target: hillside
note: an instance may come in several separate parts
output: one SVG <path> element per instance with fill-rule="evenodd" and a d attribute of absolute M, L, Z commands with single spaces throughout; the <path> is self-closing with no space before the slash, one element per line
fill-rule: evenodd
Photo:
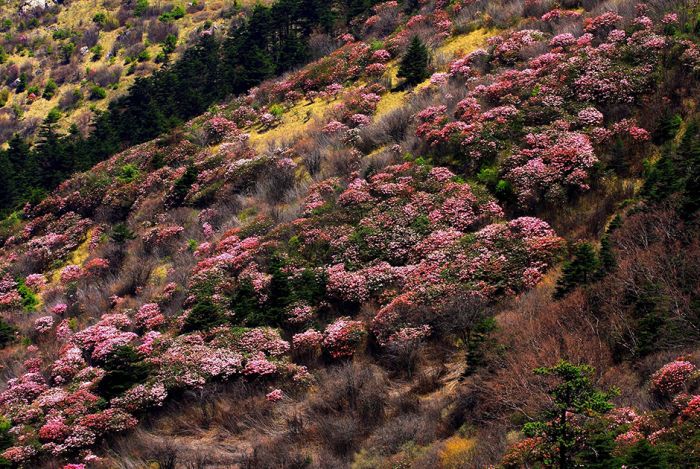
<path fill-rule="evenodd" d="M 200 31 L 225 27 L 234 15 L 255 2 L 212 1 L 186 2 L 110 1 L 74 1 L 13 0 L 4 2 L 0 9 L 3 36 L 0 40 L 0 76 L 4 85 L 0 89 L 0 101 L 2 105 L 0 141 L 5 142 L 16 132 L 32 137 L 51 109 L 59 109 L 65 117 L 60 124 L 66 130 L 75 123 L 81 132 L 87 133 L 95 110 L 105 111 L 108 102 L 124 94 L 137 77 L 149 75 L 166 63 L 176 59 Z"/>
<path fill-rule="evenodd" d="M 171 66 L 132 86 L 121 78 L 114 92 L 123 96 L 84 137 L 59 136 L 65 121 L 44 120 L 39 144 L 32 149 L 15 139 L 3 154 L 6 180 L 26 188 L 52 189 L 46 195 L 18 193 L 5 199 L 10 213 L 0 224 L 1 464 L 7 467 L 119 468 L 268 468 L 521 467 L 680 468 L 700 466 L 700 239 L 699 235 L 700 121 L 697 107 L 700 11 L 687 3 L 474 1 L 336 2 L 283 0 L 246 9 L 230 24 L 223 5 L 191 3 L 184 17 L 166 23 L 192 33 L 215 16 L 223 25 L 178 46 Z M 39 35 L 53 24 L 87 32 L 90 22 L 60 12 L 104 9 L 111 18 L 126 6 L 77 2 L 59 4 L 30 29 Z M 145 28 L 169 7 L 158 7 L 157 15 L 137 21 Z M 47 180 L 30 182 L 32 167 Z M 80 162 L 57 171 L 68 157 Z"/>

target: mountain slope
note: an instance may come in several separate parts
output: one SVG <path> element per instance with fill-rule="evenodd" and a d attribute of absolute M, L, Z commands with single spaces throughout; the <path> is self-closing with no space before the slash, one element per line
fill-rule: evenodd
<path fill-rule="evenodd" d="M 357 18 L 334 49 L 319 59 L 220 104 L 159 138 L 132 147 L 65 181 L 44 200 L 28 205 L 2 222 L 0 258 L 4 390 L 0 395 L 7 464 L 52 467 L 68 462 L 100 467 L 140 467 L 154 462 L 161 467 L 427 467 L 536 466 L 635 467 L 652 460 L 659 467 L 694 467 L 698 434 L 698 279 L 697 186 L 700 136 L 695 105 L 697 51 L 696 12 L 683 5 L 650 6 L 619 2 L 572 4 L 562 8 L 505 2 L 384 2 Z M 428 48 L 430 63 L 409 51 Z"/>

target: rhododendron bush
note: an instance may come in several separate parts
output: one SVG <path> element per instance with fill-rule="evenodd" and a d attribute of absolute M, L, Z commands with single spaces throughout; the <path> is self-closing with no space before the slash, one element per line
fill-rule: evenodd
<path fill-rule="evenodd" d="M 212 255 L 198 263 L 190 286 L 196 297 L 215 291 L 222 309 L 230 309 L 236 320 L 254 320 L 259 309 L 272 310 L 282 299 L 276 291 L 280 283 L 291 289 L 286 298 L 304 298 L 305 302 L 290 304 L 279 319 L 280 323 L 304 324 L 313 319 L 312 310 L 330 302 L 340 309 L 352 309 L 373 299 L 383 304 L 373 325 L 373 330 L 382 343 L 403 327 L 421 327 L 430 317 L 417 318 L 404 313 L 399 304 L 410 302 L 415 308 L 426 307 L 456 288 L 474 289 L 490 297 L 517 292 L 534 285 L 551 263 L 562 243 L 546 223 L 534 218 L 521 218 L 502 224 L 503 211 L 489 196 L 475 194 L 468 184 L 457 182 L 455 175 L 445 168 L 428 168 L 407 163 L 389 167 L 367 179 L 356 178 L 345 185 L 338 179 L 323 181 L 312 188 L 306 202 L 306 216 L 290 223 L 288 238 L 241 238 L 235 235 L 225 237 L 214 249 Z M 308 296 L 307 286 L 296 283 L 298 277 L 318 282 L 325 294 Z M 333 357 L 348 355 L 345 345 L 338 351 L 327 330 L 324 345 Z M 299 347 L 312 348 L 311 331 L 294 338 Z M 272 254 L 276 260 L 265 267 L 259 259 Z M 332 214 L 321 210 L 326 206 L 336 207 Z M 308 268 L 309 262 L 318 264 L 315 272 Z M 243 308 L 243 293 L 249 296 Z"/>
<path fill-rule="evenodd" d="M 186 394 L 238 380 L 257 390 L 260 403 L 279 412 L 313 381 L 309 368 L 412 354 L 420 348 L 464 348 L 471 361 L 470 333 L 453 335 L 454 298 L 472 298 L 490 309 L 500 299 L 528 297 L 564 252 L 566 243 L 553 228 L 568 236 L 596 236 L 621 200 L 596 192 L 589 198 L 580 195 L 623 180 L 637 187 L 644 162 L 653 167 L 660 149 L 653 119 L 639 111 L 655 100 L 663 66 L 689 75 L 700 72 L 700 50 L 678 14 L 655 15 L 639 4 L 637 17 L 623 17 L 623 10 L 549 8 L 551 2 L 528 1 L 516 30 L 491 14 L 505 5 L 469 1 L 380 2 L 352 21 L 351 32 L 314 37 L 315 61 L 215 107 L 165 137 L 131 148 L 66 181 L 40 202 L 28 204 L 0 227 L 0 312 L 16 329 L 7 327 L 6 385 L 0 393 L 0 413 L 7 419 L 13 444 L 2 456 L 18 466 L 28 467 L 45 457 L 90 464 L 90 453 L 104 437 L 133 429 L 146 413 Z M 624 407 L 599 416 L 577 415 L 572 424 L 578 429 L 598 417 L 621 453 L 643 442 L 658 446 L 698 424 L 700 416 L 697 359 L 680 358 L 643 377 L 658 413 Z M 399 62 L 414 35 L 433 48 L 428 81 L 412 89 L 395 80 Z M 557 457 L 539 434 L 513 444 L 502 463 L 513 468 Z M 600 195 L 603 199 L 590 227 L 565 226 L 583 204 Z M 674 87 L 684 110 L 693 109 L 691 84 Z M 679 133 L 672 144 L 696 145 Z M 499 350 L 499 366 L 507 367 L 506 350 Z M 696 124 L 671 122 L 684 132 Z M 556 349 L 568 354 L 569 340 Z"/>

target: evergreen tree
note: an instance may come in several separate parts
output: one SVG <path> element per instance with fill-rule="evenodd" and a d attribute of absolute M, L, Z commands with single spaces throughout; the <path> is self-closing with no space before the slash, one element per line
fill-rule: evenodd
<path fill-rule="evenodd" d="M 562 469 L 568 469 L 574 466 L 573 462 L 575 457 L 586 449 L 587 443 L 585 431 L 572 417 L 578 414 L 588 416 L 604 414 L 613 408 L 610 399 L 615 395 L 617 391 L 605 392 L 596 389 L 590 380 L 595 369 L 586 365 L 576 365 L 563 360 L 552 367 L 545 367 L 534 370 L 537 375 L 554 378 L 556 383 L 549 393 L 552 399 L 551 405 L 544 413 L 544 420 L 528 423 L 523 428 L 523 432 L 530 437 L 541 437 L 550 449 L 549 453 L 554 454 L 556 460 L 547 463 Z"/>
<path fill-rule="evenodd" d="M 57 130 L 57 124 L 61 114 L 52 110 L 44 120 L 39 130 L 37 143 L 32 154 L 37 166 L 40 187 L 51 190 L 72 173 L 73 166 L 70 156 L 64 152 L 61 137 Z"/>
<path fill-rule="evenodd" d="M 14 203 L 15 197 L 16 199 L 17 190 L 15 186 L 15 170 L 10 160 L 5 151 L 0 151 L 0 187 L 2 188 L 0 191 L 0 215 L 4 214 L 3 213 L 2 209 L 11 207 Z"/>
<path fill-rule="evenodd" d="M 29 188 L 37 183 L 37 172 L 34 166 L 34 161 L 30 155 L 30 146 L 16 133 L 9 142 L 6 154 L 10 166 L 11 174 L 11 186 L 13 189 L 13 195 L 12 206 L 16 203 L 28 192 Z M 3 208 L 10 207 L 2 205 Z"/>
<path fill-rule="evenodd" d="M 118 244 L 122 244 L 129 240 L 135 239 L 135 233 L 131 230 L 128 227 L 125 223 L 118 223 L 113 227 L 110 237 L 114 242 Z"/>
<path fill-rule="evenodd" d="M 599 261 L 594 248 L 590 243 L 584 242 L 575 246 L 572 260 L 564 264 L 562 275 L 557 283 L 554 298 L 562 298 L 577 286 L 589 283 L 594 279 L 599 267 Z"/>
<path fill-rule="evenodd" d="M 653 446 L 645 439 L 643 439 L 632 447 L 626 458 L 625 467 L 640 469 L 665 469 L 669 467 L 663 454 L 658 449 Z"/>
<path fill-rule="evenodd" d="M 226 318 L 213 302 L 208 298 L 195 304 L 194 306 L 184 321 L 182 331 L 183 333 L 199 330 L 207 330 L 226 322 Z"/>
<path fill-rule="evenodd" d="M 428 68 L 429 56 L 427 48 L 422 42 L 418 36 L 414 36 L 406 53 L 402 59 L 397 76 L 400 78 L 405 78 L 405 84 L 410 86 L 419 84 L 429 76 Z"/>
<path fill-rule="evenodd" d="M 101 396 L 107 399 L 121 394 L 133 386 L 144 382 L 149 373 L 148 366 L 143 360 L 143 356 L 137 350 L 130 346 L 119 346 L 114 352 L 110 353 L 103 363 L 102 368 L 106 371 L 105 375 L 100 381 L 98 387 Z"/>
<path fill-rule="evenodd" d="M 599 259 L 600 264 L 598 272 L 599 276 L 603 276 L 608 273 L 614 271 L 617 265 L 616 259 L 613 251 L 610 239 L 610 235 L 606 233 L 601 239 L 601 246 L 600 250 Z"/>
<path fill-rule="evenodd" d="M 196 167 L 193 165 L 189 165 L 184 173 L 180 178 L 176 180 L 170 193 L 167 202 L 169 206 L 174 207 L 179 206 L 183 204 L 188 193 L 193 184 L 196 182 L 198 173 Z"/>

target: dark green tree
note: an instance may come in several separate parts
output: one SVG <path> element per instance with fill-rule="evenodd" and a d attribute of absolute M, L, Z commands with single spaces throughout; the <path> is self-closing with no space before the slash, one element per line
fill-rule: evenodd
<path fill-rule="evenodd" d="M 601 243 L 599 259 L 600 263 L 598 272 L 599 276 L 603 276 L 608 273 L 614 270 L 617 264 L 616 258 L 613 251 L 611 243 L 609 234 L 606 233 L 601 239 Z"/>
<path fill-rule="evenodd" d="M 122 244 L 130 240 L 135 239 L 135 233 L 131 230 L 128 227 L 125 223 L 118 223 L 113 227 L 110 237 L 114 242 L 118 244 Z"/>
<path fill-rule="evenodd" d="M 193 184 L 196 182 L 198 172 L 194 165 L 189 165 L 183 175 L 176 180 L 168 197 L 168 205 L 172 207 L 179 206 L 183 204 L 188 193 Z"/>
<path fill-rule="evenodd" d="M 664 454 L 658 449 L 653 446 L 645 439 L 643 439 L 633 446 L 625 458 L 625 467 L 640 469 L 667 469 L 669 465 Z"/>
<path fill-rule="evenodd" d="M 402 59 L 397 76 L 405 79 L 405 84 L 411 86 L 419 84 L 426 79 L 429 75 L 428 67 L 429 63 L 429 56 L 427 47 L 423 43 L 418 36 L 414 36 L 405 55 Z"/>
<path fill-rule="evenodd" d="M 533 370 L 537 375 L 552 379 L 556 382 L 548 392 L 552 399 L 551 405 L 543 414 L 543 420 L 528 423 L 523 428 L 523 432 L 530 437 L 542 437 L 549 450 L 544 453 L 555 455 L 553 460 L 543 461 L 545 465 L 566 469 L 574 467 L 574 460 L 588 445 L 585 429 L 572 417 L 579 416 L 589 417 L 604 414 L 613 408 L 610 399 L 616 395 L 617 391 L 604 392 L 597 389 L 590 380 L 595 370 L 587 365 L 576 365 L 563 360 L 551 367 L 544 367 Z"/>
<path fill-rule="evenodd" d="M 3 348 L 16 340 L 16 335 L 17 331 L 16 328 L 6 321 L 0 317 L 0 348 Z"/>
<path fill-rule="evenodd" d="M 196 303 L 183 323 L 182 332 L 189 332 L 199 330 L 208 330 L 226 322 L 226 319 L 218 307 L 209 299 L 205 299 Z"/>
<path fill-rule="evenodd" d="M 103 362 L 102 367 L 106 372 L 99 384 L 98 388 L 100 395 L 106 399 L 109 399 L 123 393 L 133 386 L 144 382 L 148 376 L 149 372 L 149 368 L 142 355 L 134 348 L 130 346 L 121 346 L 114 350 Z"/>
<path fill-rule="evenodd" d="M 573 251 L 573 259 L 565 263 L 562 270 L 562 274 L 557 283 L 554 296 L 557 298 L 563 298 L 577 286 L 589 283 L 595 279 L 595 275 L 599 268 L 599 261 L 595 250 L 591 244 L 583 241 L 575 246 Z"/>

